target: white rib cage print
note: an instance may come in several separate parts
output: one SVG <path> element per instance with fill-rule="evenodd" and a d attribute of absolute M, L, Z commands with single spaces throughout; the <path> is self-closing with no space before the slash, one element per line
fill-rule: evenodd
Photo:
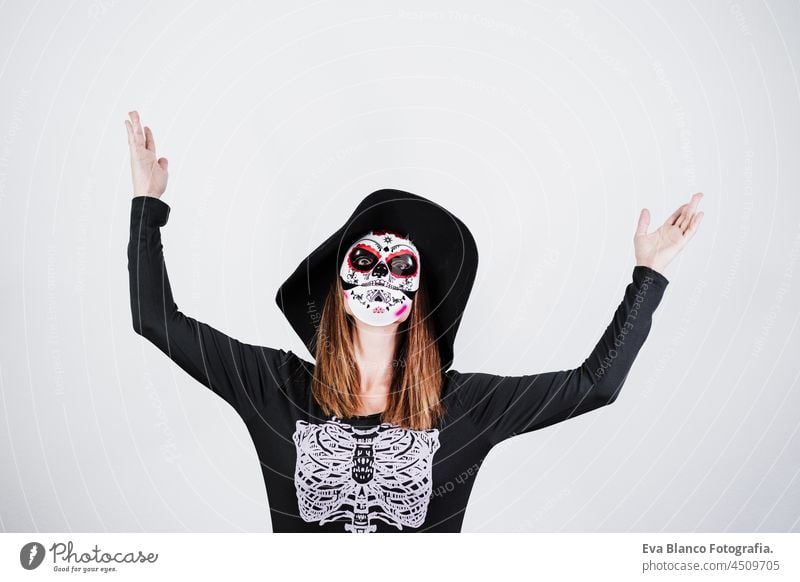
<path fill-rule="evenodd" d="M 432 491 L 432 457 L 440 445 L 438 428 L 424 431 L 404 429 L 385 422 L 373 427 L 356 427 L 334 418 L 317 425 L 298 419 L 293 437 L 297 453 L 295 484 L 300 515 L 304 521 L 322 524 L 343 519 L 345 531 L 356 533 L 371 533 L 377 530 L 375 521 L 380 520 L 401 530 L 405 527 L 420 527 L 424 521 Z"/>

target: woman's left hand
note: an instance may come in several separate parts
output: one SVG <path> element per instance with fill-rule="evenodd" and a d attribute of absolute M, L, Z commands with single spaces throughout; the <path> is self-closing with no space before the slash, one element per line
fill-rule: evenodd
<path fill-rule="evenodd" d="M 705 213 L 695 211 L 703 195 L 702 193 L 696 193 L 691 198 L 689 202 L 680 206 L 658 229 L 651 233 L 647 232 L 650 221 L 649 209 L 643 208 L 640 214 L 634 240 L 635 253 L 637 265 L 647 266 L 663 274 L 663 270 L 693 237 Z"/>

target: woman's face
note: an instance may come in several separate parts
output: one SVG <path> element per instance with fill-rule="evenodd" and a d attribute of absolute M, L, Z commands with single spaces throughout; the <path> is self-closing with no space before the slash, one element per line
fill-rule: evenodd
<path fill-rule="evenodd" d="M 346 312 L 368 325 L 383 326 L 401 322 L 409 317 L 415 293 L 419 287 L 420 261 L 418 250 L 410 240 L 395 232 L 383 230 L 374 230 L 366 233 L 352 244 L 346 253 L 340 269 L 340 275 L 343 282 L 345 306 Z"/>

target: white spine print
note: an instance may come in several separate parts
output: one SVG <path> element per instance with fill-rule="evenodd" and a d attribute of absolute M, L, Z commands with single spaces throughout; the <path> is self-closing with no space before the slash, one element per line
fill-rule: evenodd
<path fill-rule="evenodd" d="M 405 429 L 386 423 L 371 427 L 356 427 L 338 420 L 330 420 L 320 424 L 314 424 L 298 419 L 293 437 L 297 453 L 295 484 L 300 515 L 304 521 L 322 524 L 337 520 L 345 520 L 344 530 L 356 533 L 370 533 L 376 531 L 375 521 L 380 520 L 401 530 L 403 526 L 418 527 L 424 522 L 432 490 L 432 457 L 440 445 L 438 428 L 422 431 Z"/>

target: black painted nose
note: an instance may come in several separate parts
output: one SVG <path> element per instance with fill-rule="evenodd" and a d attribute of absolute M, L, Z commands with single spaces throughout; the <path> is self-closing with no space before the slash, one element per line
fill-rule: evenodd
<path fill-rule="evenodd" d="M 372 271 L 372 275 L 376 277 L 384 277 L 389 273 L 388 268 L 384 262 L 380 262 Z"/>

